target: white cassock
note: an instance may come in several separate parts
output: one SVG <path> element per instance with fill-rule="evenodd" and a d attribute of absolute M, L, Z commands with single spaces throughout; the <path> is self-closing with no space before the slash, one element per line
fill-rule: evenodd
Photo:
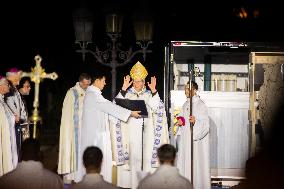
<path fill-rule="evenodd" d="M 80 154 L 81 131 L 82 121 L 83 102 L 85 95 L 85 90 L 80 87 L 79 82 L 77 82 L 75 86 L 69 89 L 67 92 L 63 103 L 60 130 L 59 153 L 58 170 L 58 174 L 68 174 L 63 177 L 68 180 L 73 180 L 78 181 L 77 172 Z"/>
<path fill-rule="evenodd" d="M 140 179 L 142 160 L 142 126 L 144 120 L 143 149 L 143 173 L 149 172 L 153 172 L 158 166 L 157 151 L 156 151 L 159 146 L 166 143 L 169 143 L 169 138 L 167 120 L 165 111 L 164 106 L 160 98 L 158 93 L 152 95 L 151 91 L 144 89 L 139 93 L 134 90 L 134 88 L 130 88 L 124 96 L 121 92 L 118 94 L 117 98 L 124 98 L 134 100 L 144 100 L 147 108 L 148 114 L 148 118 L 141 118 L 137 119 L 132 117 L 125 123 L 121 122 L 121 136 L 117 136 L 116 134 L 118 130 L 116 126 L 110 127 L 115 130 L 110 131 L 112 134 L 113 148 L 115 159 L 120 161 L 115 163 L 117 163 L 117 185 L 124 188 L 137 188 Z M 116 146 L 121 146 L 116 143 L 118 137 L 122 137 L 122 143 L 123 149 L 117 149 Z M 120 156 L 119 151 L 122 151 L 124 156 L 122 160 L 117 156 Z"/>
<path fill-rule="evenodd" d="M 0 147 L 0 176 L 1 176 L 11 171 L 16 168 L 18 161 L 17 148 L 16 144 L 15 129 L 14 124 L 15 126 L 15 118 L 13 114 L 8 107 L 4 101 L 4 96 L 0 94 Z"/>
<path fill-rule="evenodd" d="M 84 174 L 85 176 L 85 169 L 83 165 L 82 159 L 84 151 L 87 147 L 92 146 L 97 146 L 102 150 L 103 154 L 103 160 L 101 172 L 104 178 L 108 182 L 112 182 L 112 158 L 111 143 L 109 127 L 109 115 L 110 115 L 123 121 L 126 122 L 130 116 L 131 111 L 114 104 L 110 101 L 106 99 L 102 96 L 101 91 L 96 87 L 92 85 L 88 87 L 86 93 L 84 101 L 83 110 L 82 120 L 81 141 L 81 153 L 79 167 L 80 179 L 81 181 Z"/>
<path fill-rule="evenodd" d="M 189 181 L 189 180 L 182 176 L 180 174 L 177 168 L 173 166 L 169 165 L 161 165 L 154 173 L 144 178 L 139 184 L 138 189 L 193 189 L 192 185 Z"/>
<path fill-rule="evenodd" d="M 209 123 L 208 110 L 206 106 L 202 100 L 198 96 L 194 96 L 192 99 L 193 104 L 192 109 L 192 115 L 195 116 L 196 121 L 193 127 L 193 138 L 194 142 L 193 147 L 194 148 L 193 155 L 193 189 L 211 189 L 210 164 L 209 141 Z M 188 99 L 184 104 L 181 111 L 180 116 L 183 116 L 185 119 L 185 126 L 181 126 L 177 134 L 180 135 L 180 141 L 178 145 L 178 153 L 177 166 L 180 171 L 181 175 L 191 180 L 191 135 L 189 118 L 190 112 L 190 100 Z"/>

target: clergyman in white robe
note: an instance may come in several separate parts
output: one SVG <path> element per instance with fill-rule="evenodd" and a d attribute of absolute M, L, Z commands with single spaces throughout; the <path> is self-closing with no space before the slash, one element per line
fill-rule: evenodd
<path fill-rule="evenodd" d="M 26 109 L 25 104 L 22 98 L 20 93 L 17 88 L 19 84 L 21 72 L 16 69 L 13 68 L 6 73 L 7 78 L 12 84 L 12 86 L 10 87 L 14 89 L 10 91 L 12 92 L 6 94 L 6 102 L 10 109 L 16 117 L 15 121 L 16 120 L 14 128 L 15 130 L 17 148 L 18 156 L 20 151 L 22 140 L 23 142 L 22 135 L 22 128 L 21 123 L 27 123 L 28 121 Z"/>
<path fill-rule="evenodd" d="M 148 74 L 146 68 L 138 61 L 132 68 L 130 72 L 130 76 L 128 75 L 124 77 L 124 81 L 121 92 L 116 97 L 132 100 L 142 100 L 145 102 L 148 114 L 148 117 L 136 119 L 130 118 L 125 124 L 117 121 L 115 126 L 113 126 L 114 130 L 111 131 L 113 140 L 113 154 L 116 161 L 117 169 L 117 185 L 124 188 L 130 188 L 134 189 L 137 188 L 139 181 L 148 173 L 154 172 L 159 165 L 157 154 L 157 150 L 162 144 L 169 143 L 169 138 L 167 120 L 164 104 L 161 99 L 156 88 L 156 76 L 151 77 L 151 81 L 147 83 L 149 90 L 146 89 L 146 81 L 145 80 Z"/>
<path fill-rule="evenodd" d="M 8 83 L 6 79 L 2 78 L 3 79 L 0 78 L 1 91 L 0 96 L 0 149 L 0 176 L 1 176 L 11 171 L 16 168 L 18 162 L 18 158 L 16 142 L 15 129 L 14 124 L 15 126 L 15 117 L 7 105 L 4 101 L 4 94 L 9 91 Z M 6 87 L 6 89 L 3 88 Z"/>
<path fill-rule="evenodd" d="M 195 123 L 193 127 L 193 149 L 194 147 L 193 156 L 193 185 L 194 189 L 211 189 L 210 166 L 209 139 L 209 122 L 208 111 L 206 106 L 199 96 L 195 95 L 192 99 L 193 106 L 192 107 L 192 114 L 195 118 Z M 181 111 L 180 116 L 184 117 L 185 125 L 180 127 L 178 133 L 180 136 L 180 140 L 178 146 L 178 151 L 177 166 L 180 171 L 180 174 L 185 177 L 191 181 L 191 135 L 189 118 L 190 114 L 190 100 L 189 97 L 184 104 Z"/>
<path fill-rule="evenodd" d="M 27 122 L 27 117 L 26 108 L 24 103 L 18 90 L 15 87 L 14 91 L 15 90 L 13 95 L 12 96 L 8 96 L 7 99 L 7 103 L 10 108 L 13 112 L 14 113 L 20 116 L 20 119 L 25 122 L 26 120 Z"/>
<path fill-rule="evenodd" d="M 85 89 L 91 82 L 88 76 L 84 76 L 81 81 L 77 82 L 75 86 L 69 89 L 67 92 L 63 103 L 60 130 L 59 153 L 58 170 L 58 174 L 64 174 L 64 182 L 71 182 L 71 180 L 78 181 L 78 173 L 77 173 L 80 154 L 81 132 L 82 120 L 83 102 L 85 95 Z"/>
<path fill-rule="evenodd" d="M 82 122 L 81 139 L 81 155 L 80 157 L 81 163 L 79 163 L 79 169 L 81 180 L 83 176 L 86 172 L 82 162 L 82 157 L 85 149 L 89 146 L 97 146 L 102 150 L 103 154 L 103 161 L 102 166 L 101 173 L 104 179 L 108 182 L 112 183 L 112 157 L 111 144 L 109 124 L 109 117 L 110 115 L 123 121 L 126 122 L 131 115 L 131 111 L 114 104 L 110 101 L 106 99 L 102 96 L 101 91 L 98 87 L 93 84 L 87 88 L 83 108 Z"/>
<path fill-rule="evenodd" d="M 156 158 L 156 152 L 153 150 L 155 141 L 159 142 L 156 146 L 157 148 L 161 145 L 169 142 L 167 119 L 165 110 L 158 93 L 152 94 L 150 90 L 146 90 L 146 88 L 139 92 L 140 93 L 136 92 L 134 88 L 130 88 L 123 96 L 120 91 L 117 97 L 120 98 L 124 98 L 134 100 L 143 100 L 145 101 L 148 113 L 148 118 L 131 118 L 125 123 L 121 123 L 121 128 L 123 148 L 124 155 L 125 160 L 123 165 L 117 167 L 118 172 L 117 178 L 117 182 L 118 186 L 128 188 L 136 188 L 139 182 L 141 169 L 142 159 L 142 126 L 144 123 L 143 146 L 143 172 L 154 172 L 158 165 L 158 160 L 153 158 L 154 155 Z M 161 126 L 159 131 L 156 130 L 159 125 Z M 159 135 L 159 138 L 155 137 L 155 134 Z M 116 133 L 113 130 L 112 133 Z M 113 128 L 118 128 L 114 126 Z M 157 121 L 160 120 L 160 123 Z"/>

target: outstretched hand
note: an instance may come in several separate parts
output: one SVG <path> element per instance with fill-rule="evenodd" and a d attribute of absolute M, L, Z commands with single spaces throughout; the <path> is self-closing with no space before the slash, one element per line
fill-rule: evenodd
<path fill-rule="evenodd" d="M 149 82 L 151 83 L 147 82 L 148 86 L 153 94 L 154 93 L 157 91 L 156 88 L 156 77 L 154 76 L 152 77 L 151 78 L 151 82 Z"/>
<path fill-rule="evenodd" d="M 129 75 L 128 75 L 124 77 L 124 82 L 122 88 L 122 90 L 126 91 L 131 85 L 133 82 L 132 80 L 131 82 L 131 79 Z"/>

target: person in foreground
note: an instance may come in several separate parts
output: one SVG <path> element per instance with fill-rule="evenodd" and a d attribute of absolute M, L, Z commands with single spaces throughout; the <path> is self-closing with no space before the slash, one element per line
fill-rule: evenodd
<path fill-rule="evenodd" d="M 16 68 L 10 68 L 6 73 L 6 79 L 10 81 L 12 85 L 10 89 L 10 92 L 5 95 L 7 104 L 15 116 L 15 120 L 16 122 L 14 127 L 16 136 L 17 152 L 19 155 L 21 146 L 22 140 L 22 128 L 21 124 L 23 123 L 27 123 L 28 121 L 26 109 L 25 105 L 21 97 L 21 95 L 17 88 L 19 84 L 21 77 L 22 71 L 21 71 Z"/>
<path fill-rule="evenodd" d="M 99 148 L 94 146 L 91 146 L 85 149 L 83 156 L 83 163 L 86 169 L 86 175 L 84 176 L 82 181 L 72 186 L 71 189 L 116 189 L 118 188 L 110 183 L 109 183 L 104 180 L 102 175 L 100 175 L 102 163 L 103 156 L 102 152 Z"/>
<path fill-rule="evenodd" d="M 0 188 L 3 189 L 63 189 L 63 183 L 61 178 L 56 174 L 44 168 L 42 163 L 40 161 L 40 146 L 39 141 L 35 139 L 29 138 L 24 141 L 22 145 L 21 152 L 21 161 L 16 168 L 16 169 L 8 173 L 0 178 Z"/>
<path fill-rule="evenodd" d="M 160 166 L 153 174 L 149 175 L 139 182 L 138 189 L 193 189 L 192 185 L 189 181 L 189 180 L 184 177 L 180 175 L 178 169 L 174 166 L 175 162 L 176 155 L 176 151 L 175 147 L 170 144 L 165 144 L 158 148 L 158 157 L 160 164 Z"/>

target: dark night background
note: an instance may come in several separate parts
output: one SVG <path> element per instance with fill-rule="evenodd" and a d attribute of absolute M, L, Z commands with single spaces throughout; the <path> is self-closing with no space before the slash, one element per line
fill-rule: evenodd
<path fill-rule="evenodd" d="M 203 0 L 195 1 L 176 0 L 172 1 L 128 0 L 116 0 L 92 1 L 88 0 L 86 3 L 95 16 L 93 37 L 95 43 L 102 47 L 105 42 L 104 10 L 111 7 L 120 11 L 124 14 L 124 20 L 122 32 L 122 41 L 126 48 L 135 43 L 135 37 L 131 17 L 135 13 L 145 10 L 152 18 L 154 22 L 154 29 L 153 44 L 149 47 L 154 53 L 148 54 L 145 64 L 150 76 L 156 75 L 158 79 L 157 88 L 162 94 L 163 88 L 163 78 L 164 46 L 172 40 L 213 41 L 276 42 L 282 44 L 284 32 L 283 27 L 283 9 L 278 1 L 269 1 L 249 0 L 207 1 Z M 44 0 L 42 1 L 12 1 L 1 3 L 1 25 L 2 37 L 1 44 L 2 48 L 0 74 L 4 75 L 8 68 L 16 67 L 24 71 L 30 71 L 35 64 L 34 56 L 39 54 L 43 57 L 42 65 L 48 73 L 55 71 L 60 77 L 55 81 L 46 79 L 40 85 L 40 113 L 43 118 L 44 127 L 57 132 L 59 128 L 62 104 L 67 90 L 75 84 L 80 73 L 85 72 L 91 73 L 102 70 L 108 73 L 107 77 L 108 85 L 102 94 L 110 100 L 111 92 L 111 78 L 110 69 L 99 65 L 91 55 L 87 55 L 85 63 L 82 61 L 81 54 L 75 52 L 78 47 L 74 43 L 75 39 L 72 16 L 72 12 L 80 5 L 80 1 L 64 1 Z M 124 75 L 128 74 L 135 61 L 142 59 L 138 55 L 130 64 L 117 70 L 118 74 L 117 91 L 121 87 Z M 242 19 L 238 15 L 242 7 L 246 9 L 247 17 Z M 33 86 L 29 100 L 31 114 L 34 89 Z"/>

